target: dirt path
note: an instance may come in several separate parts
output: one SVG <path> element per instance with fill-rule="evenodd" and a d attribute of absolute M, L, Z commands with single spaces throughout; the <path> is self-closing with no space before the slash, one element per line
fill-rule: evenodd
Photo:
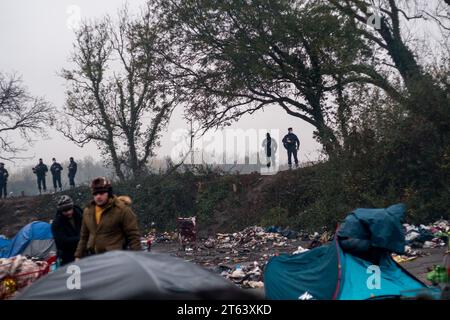
<path fill-rule="evenodd" d="M 427 255 L 418 258 L 411 261 L 405 262 L 401 264 L 404 268 L 423 282 L 427 284 L 431 284 L 426 280 L 426 275 L 428 272 L 428 268 L 430 268 L 434 265 L 442 265 L 444 257 L 446 251 L 445 246 L 444 248 L 422 249 L 422 252 L 426 253 Z"/>

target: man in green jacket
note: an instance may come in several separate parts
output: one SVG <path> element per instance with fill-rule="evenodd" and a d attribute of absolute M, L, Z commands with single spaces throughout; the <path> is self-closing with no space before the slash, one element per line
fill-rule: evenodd
<path fill-rule="evenodd" d="M 130 207 L 131 199 L 126 196 L 116 196 L 113 194 L 111 182 L 102 176 L 93 180 L 91 184 L 91 188 L 94 199 L 84 210 L 80 238 L 75 254 L 76 260 L 91 254 L 97 254 L 115 250 L 141 250 L 140 235 L 136 216 Z"/>

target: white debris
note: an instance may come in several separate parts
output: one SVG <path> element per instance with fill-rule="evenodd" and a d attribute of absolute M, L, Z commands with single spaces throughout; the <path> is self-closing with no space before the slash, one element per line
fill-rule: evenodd
<path fill-rule="evenodd" d="M 243 280 L 242 286 L 248 288 L 262 288 L 264 287 L 264 283 L 261 281 L 249 281 L 245 280 L 244 282 Z"/>
<path fill-rule="evenodd" d="M 233 271 L 230 276 L 232 278 L 244 278 L 246 274 L 245 273 L 242 269 L 237 269 Z"/>
<path fill-rule="evenodd" d="M 299 254 L 305 252 L 310 250 L 306 248 L 301 247 L 303 246 L 298 246 L 298 249 L 292 253 L 295 254 Z"/>

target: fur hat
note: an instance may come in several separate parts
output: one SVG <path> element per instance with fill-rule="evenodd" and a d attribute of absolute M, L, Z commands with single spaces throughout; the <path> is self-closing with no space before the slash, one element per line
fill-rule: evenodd
<path fill-rule="evenodd" d="M 111 183 L 107 178 L 103 177 L 97 177 L 91 182 L 91 186 L 92 194 L 98 193 L 101 192 L 107 192 L 110 194 L 112 194 L 112 187 Z"/>

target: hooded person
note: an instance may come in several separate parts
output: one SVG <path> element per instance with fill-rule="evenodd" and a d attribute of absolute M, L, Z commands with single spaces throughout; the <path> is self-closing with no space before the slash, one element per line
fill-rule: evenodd
<path fill-rule="evenodd" d="M 84 210 L 79 244 L 75 253 L 75 258 L 81 258 L 88 255 L 102 253 L 115 250 L 141 250 L 140 235 L 137 218 L 130 206 L 132 202 L 129 196 L 118 196 L 114 195 L 111 183 L 106 177 L 98 177 L 92 181 L 91 188 L 93 199 Z"/>
<path fill-rule="evenodd" d="M 67 195 L 60 196 L 57 206 L 57 210 L 55 218 L 52 223 L 52 232 L 57 249 L 57 256 L 60 260 L 62 266 L 75 260 L 74 256 L 80 237 L 80 233 L 82 221 L 82 209 L 75 205 L 71 197 Z"/>

